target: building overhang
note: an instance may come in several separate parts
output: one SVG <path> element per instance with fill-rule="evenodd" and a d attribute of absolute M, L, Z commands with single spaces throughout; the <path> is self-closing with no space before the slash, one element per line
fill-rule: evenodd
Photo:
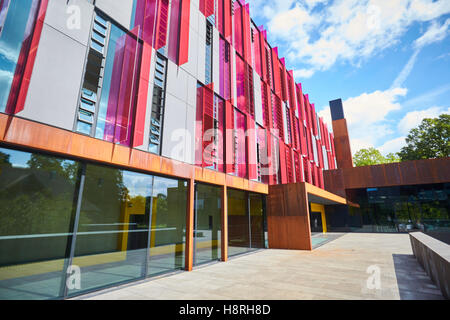
<path fill-rule="evenodd" d="M 310 184 L 305 182 L 301 183 L 304 184 L 308 199 L 309 202 L 325 205 L 347 205 L 348 201 L 344 198 L 340 196 Z"/>

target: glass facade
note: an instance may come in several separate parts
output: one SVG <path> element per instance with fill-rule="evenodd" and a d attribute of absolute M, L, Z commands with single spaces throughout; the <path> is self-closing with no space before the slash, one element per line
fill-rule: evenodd
<path fill-rule="evenodd" d="M 3 148 L 0 149 L 0 299 L 49 299 L 66 297 L 133 280 L 184 268 L 184 263 L 187 183 L 183 180 L 170 179 L 114 168 Z"/>
<path fill-rule="evenodd" d="M 25 69 L 26 61 L 32 38 L 38 10 L 39 10 L 40 0 L 26 0 L 20 1 L 4 0 L 0 2 L 0 68 L 1 72 L 0 83 L 0 112 L 10 112 L 14 108 L 21 82 L 23 73 Z"/>
<path fill-rule="evenodd" d="M 228 189 L 228 249 L 228 255 L 231 256 L 252 251 L 259 248 L 267 248 L 266 238 L 267 239 L 265 231 L 267 231 L 264 199 L 264 196 L 232 189 Z"/>
<path fill-rule="evenodd" d="M 390 187 L 348 190 L 354 195 L 356 202 L 360 205 L 360 209 L 352 208 L 347 210 L 343 207 L 337 206 L 327 211 L 327 230 L 332 231 L 382 232 L 396 232 L 421 231 L 437 237 L 443 236 L 450 239 L 450 183 L 442 184 L 409 185 Z"/>
<path fill-rule="evenodd" d="M 68 250 L 72 236 L 73 220 L 75 214 L 77 193 L 79 182 L 80 166 L 77 162 L 40 155 L 0 148 L 0 299 L 48 299 L 60 296 L 61 292 L 61 286 L 64 282 L 63 270 L 68 258 Z"/>
<path fill-rule="evenodd" d="M 197 183 L 195 192 L 194 245 L 194 265 L 198 265 L 204 263 L 221 259 L 221 234 L 222 230 L 221 213 L 222 208 L 221 193 L 222 187 L 215 186 Z"/>

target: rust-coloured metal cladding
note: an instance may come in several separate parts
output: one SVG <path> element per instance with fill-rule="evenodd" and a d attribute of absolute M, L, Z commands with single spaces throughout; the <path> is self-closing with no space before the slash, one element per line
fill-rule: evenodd
<path fill-rule="evenodd" d="M 336 155 L 336 161 L 339 168 L 353 168 L 353 162 L 351 150 L 347 124 L 346 119 L 339 119 L 332 122 L 334 137 L 334 143 Z"/>
<path fill-rule="evenodd" d="M 408 161 L 398 163 L 384 164 L 380 165 L 330 170 L 324 172 L 325 184 L 326 189 L 332 192 L 340 195 L 347 189 L 355 189 L 377 187 L 386 187 L 406 185 L 413 185 L 437 183 L 445 183 L 450 181 L 450 157 L 445 158 Z"/>
<path fill-rule="evenodd" d="M 23 119 L 19 117 L 0 114 L 0 143 L 5 143 L 11 145 L 52 153 L 65 157 L 74 158 L 119 166 L 127 169 L 144 171 L 150 174 L 159 174 L 182 179 L 191 179 L 216 185 L 225 186 L 257 193 L 268 194 L 268 185 L 229 175 L 160 156 L 139 150 L 118 145 L 62 129 Z"/>

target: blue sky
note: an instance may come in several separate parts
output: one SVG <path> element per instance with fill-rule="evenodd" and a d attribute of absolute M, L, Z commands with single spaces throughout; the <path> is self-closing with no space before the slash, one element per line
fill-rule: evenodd
<path fill-rule="evenodd" d="M 435 117 L 443 113 L 450 114 L 450 0 L 271 0 L 248 0 L 251 8 L 251 18 L 259 25 L 264 25 L 268 32 L 268 40 L 273 47 L 278 46 L 280 57 L 286 57 L 287 68 L 294 70 L 296 81 L 301 83 L 319 113 L 331 127 L 328 101 L 342 98 L 349 129 L 353 154 L 361 148 L 376 147 L 383 153 L 398 152 L 405 144 L 404 137 L 426 117 Z"/>

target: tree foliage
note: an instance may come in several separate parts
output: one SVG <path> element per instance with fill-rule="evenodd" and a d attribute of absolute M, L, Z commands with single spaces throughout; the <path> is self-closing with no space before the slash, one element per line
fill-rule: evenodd
<path fill-rule="evenodd" d="M 400 158 L 397 155 L 390 153 L 385 157 L 381 154 L 381 152 L 373 147 L 365 149 L 361 149 L 354 155 L 353 160 L 356 167 L 372 165 L 383 164 L 388 163 L 399 162 Z"/>
<path fill-rule="evenodd" d="M 402 148 L 398 154 L 402 161 L 439 158 L 444 157 L 450 157 L 450 115 L 446 114 L 442 114 L 437 118 L 431 119 L 425 118 L 418 127 L 411 130 L 406 139 L 406 146 Z"/>

